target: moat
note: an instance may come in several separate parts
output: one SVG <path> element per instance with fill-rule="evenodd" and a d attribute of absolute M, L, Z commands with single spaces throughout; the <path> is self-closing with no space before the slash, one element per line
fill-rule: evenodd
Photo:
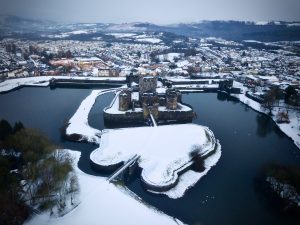
<path fill-rule="evenodd" d="M 148 203 L 156 207 L 169 215 L 174 216 L 186 223 L 221 224 L 295 224 L 299 222 L 282 217 L 274 212 L 255 191 L 253 182 L 257 171 L 262 165 L 271 161 L 291 165 L 300 165 L 300 152 L 290 139 L 286 137 L 268 117 L 256 112 L 239 102 L 229 101 L 224 96 L 214 93 L 202 93 L 200 94 L 184 94 L 182 98 L 183 102 L 191 105 L 198 116 L 192 123 L 208 126 L 220 141 L 222 145 L 222 156 L 218 164 L 191 189 L 186 194 L 183 198 L 174 200 L 146 192 L 143 188 L 139 179 L 134 180 L 127 186 Z M 90 152 L 95 149 L 95 145 L 65 141 L 61 137 L 60 129 L 65 122 L 69 120 L 85 97 L 92 91 L 88 89 L 59 89 L 51 90 L 47 88 L 24 88 L 18 91 L 0 95 L 1 106 L 0 111 L 0 117 L 12 122 L 21 121 L 28 127 L 38 128 L 44 132 L 55 142 L 63 147 L 82 151 L 82 156 L 79 162 L 79 167 L 86 173 L 97 174 L 90 168 L 89 161 Z M 89 124 L 98 129 L 105 128 L 104 121 L 98 119 L 103 117 L 103 110 L 112 100 L 115 94 L 107 93 L 98 98 L 89 116 Z"/>

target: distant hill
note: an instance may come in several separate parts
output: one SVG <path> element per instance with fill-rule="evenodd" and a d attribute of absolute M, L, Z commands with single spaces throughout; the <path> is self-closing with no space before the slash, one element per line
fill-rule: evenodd
<path fill-rule="evenodd" d="M 96 23 L 84 23 L 62 24 L 53 22 L 20 18 L 15 16 L 0 16 L 0 30 L 1 36 L 5 36 L 9 33 L 23 33 L 33 33 L 37 31 L 49 32 L 49 33 L 53 34 L 61 32 L 70 32 L 78 30 L 86 30 L 87 32 L 86 36 L 89 35 L 89 31 L 93 29 L 93 32 L 142 32 L 166 32 L 184 36 L 200 38 L 205 37 L 216 37 L 228 40 L 240 41 L 245 40 L 254 40 L 266 42 L 281 41 L 300 41 L 300 22 L 283 22 L 281 21 L 265 22 L 221 21 L 204 21 L 196 23 L 187 23 L 168 25 L 157 25 L 149 23 L 126 23 L 118 24 Z"/>
<path fill-rule="evenodd" d="M 48 27 L 55 24 L 54 22 L 41 20 L 26 19 L 15 16 L 12 16 L 0 15 L 0 29 L 3 30 L 7 30 L 24 31 L 30 31 L 43 30 L 48 29 Z"/>
<path fill-rule="evenodd" d="M 239 41 L 246 40 L 255 40 L 268 42 L 275 41 L 300 41 L 300 23 L 275 22 L 263 23 L 246 22 L 234 21 L 204 21 L 200 23 L 178 24 L 170 26 L 160 26 L 152 27 L 147 26 L 149 30 L 154 30 L 158 31 L 162 30 L 167 32 L 171 32 L 176 34 L 200 38 L 201 37 L 216 37 L 223 38 L 229 40 Z"/>

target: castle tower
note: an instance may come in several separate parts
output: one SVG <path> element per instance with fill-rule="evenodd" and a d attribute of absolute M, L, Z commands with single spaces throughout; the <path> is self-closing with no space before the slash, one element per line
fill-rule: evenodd
<path fill-rule="evenodd" d="M 131 103 L 131 91 L 128 89 L 121 91 L 119 95 L 119 110 L 121 111 L 125 111 L 129 110 Z"/>
<path fill-rule="evenodd" d="M 141 95 L 146 92 L 152 92 L 152 93 L 156 91 L 157 85 L 157 77 L 150 76 L 146 76 L 144 77 L 140 77 L 139 82 L 139 91 L 140 95 Z"/>
<path fill-rule="evenodd" d="M 169 92 L 169 89 L 166 93 L 166 108 L 170 110 L 176 110 L 178 105 L 177 103 L 178 97 L 178 95 L 176 91 L 174 90 L 170 90 Z"/>

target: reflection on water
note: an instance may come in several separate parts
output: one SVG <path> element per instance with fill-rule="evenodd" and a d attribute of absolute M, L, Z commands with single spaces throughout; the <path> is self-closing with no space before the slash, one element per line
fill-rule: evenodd
<path fill-rule="evenodd" d="M 257 124 L 257 135 L 261 137 L 264 137 L 273 130 L 273 126 L 274 127 L 272 119 L 270 117 L 263 114 L 257 114 L 256 118 Z"/>

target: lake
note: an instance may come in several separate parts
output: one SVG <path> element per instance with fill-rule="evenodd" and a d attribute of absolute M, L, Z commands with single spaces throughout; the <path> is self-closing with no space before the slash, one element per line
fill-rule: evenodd
<path fill-rule="evenodd" d="M 254 189 L 254 179 L 260 167 L 269 162 L 277 162 L 288 165 L 300 165 L 300 151 L 287 136 L 282 133 L 273 121 L 266 116 L 256 112 L 240 102 L 229 100 L 221 94 L 213 93 L 183 94 L 183 101 L 193 106 L 197 116 L 193 123 L 207 126 L 212 130 L 222 146 L 222 156 L 217 165 L 180 199 L 170 199 L 164 196 L 152 194 L 144 190 L 139 179 L 135 179 L 128 184 L 129 188 L 147 202 L 160 210 L 189 224 L 217 225 L 222 224 L 247 224 L 251 225 L 268 224 L 299 224 L 296 220 L 290 219 L 276 213 Z M 47 88 L 22 88 L 20 90 L 0 95 L 0 117 L 12 123 L 20 120 L 25 126 L 39 129 L 47 135 L 54 142 L 61 147 L 81 151 L 82 155 L 78 167 L 86 173 L 97 175 L 89 166 L 89 153 L 98 146 L 92 144 L 69 142 L 61 138 L 60 129 L 73 115 L 83 99 L 92 91 L 88 89 L 59 89 L 51 90 Z M 100 129 L 104 128 L 102 109 L 108 106 L 113 97 L 112 93 L 102 95 L 98 98 L 89 116 L 89 123 L 94 127 Z"/>

